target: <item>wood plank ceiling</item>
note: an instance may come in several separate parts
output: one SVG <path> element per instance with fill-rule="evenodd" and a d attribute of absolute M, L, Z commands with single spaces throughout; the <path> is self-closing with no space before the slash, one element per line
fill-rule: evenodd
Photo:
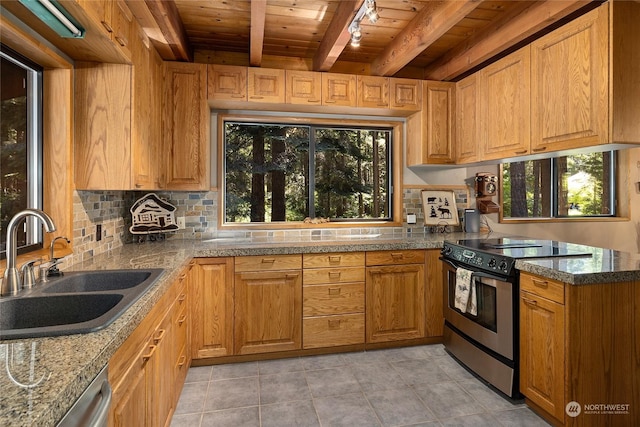
<path fill-rule="evenodd" d="M 285 68 L 390 76 L 403 76 L 439 80 L 454 80 L 485 63 L 576 16 L 598 5 L 601 1 L 573 0 L 516 1 L 472 0 L 375 0 L 380 19 L 373 25 L 366 17 L 361 21 L 362 39 L 359 47 L 351 47 L 348 27 L 364 0 L 126 0 L 128 4 L 164 59 Z"/>

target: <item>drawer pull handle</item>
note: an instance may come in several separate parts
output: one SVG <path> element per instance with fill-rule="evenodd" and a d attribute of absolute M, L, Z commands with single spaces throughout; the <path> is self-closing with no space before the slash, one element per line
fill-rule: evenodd
<path fill-rule="evenodd" d="M 543 288 L 548 288 L 549 282 L 547 281 L 542 280 L 532 279 L 533 284 L 538 287 Z"/>
<path fill-rule="evenodd" d="M 541 147 L 532 149 L 533 152 L 539 152 L 546 151 L 547 149 L 546 145 Z"/>
<path fill-rule="evenodd" d="M 288 279 L 294 279 L 298 277 L 298 274 L 296 273 L 287 273 L 286 275 L 285 273 L 285 278 Z"/>
<path fill-rule="evenodd" d="M 184 323 L 187 317 L 186 313 L 185 315 L 183 315 L 177 320 L 179 321 L 177 321 L 180 326 Z"/>
<path fill-rule="evenodd" d="M 160 331 L 159 329 L 157 336 L 155 337 L 154 338 L 155 343 L 158 344 L 161 342 L 164 337 L 166 333 L 166 331 L 165 329 L 161 329 Z"/>
<path fill-rule="evenodd" d="M 328 274 L 330 279 L 339 279 L 341 275 L 341 272 L 329 272 Z"/>
<path fill-rule="evenodd" d="M 529 151 L 527 150 L 522 150 L 520 151 L 515 151 L 515 153 L 516 155 L 525 154 Z"/>
<path fill-rule="evenodd" d="M 341 260 L 341 256 L 337 255 L 333 255 L 329 256 L 329 262 L 332 263 L 339 263 Z"/>
<path fill-rule="evenodd" d="M 109 23 L 103 20 L 101 23 L 106 30 L 106 31 L 110 33 L 113 32 L 113 29 Z"/>
<path fill-rule="evenodd" d="M 264 264 L 271 264 L 275 263 L 275 258 L 262 258 L 262 261 L 260 261 Z"/>
<path fill-rule="evenodd" d="M 179 368 L 181 368 L 185 365 L 186 361 L 186 356 L 182 355 L 179 360 L 178 365 Z"/>
<path fill-rule="evenodd" d="M 186 278 L 187 274 L 185 273 L 181 274 L 179 277 L 179 281 L 181 282 Z"/>
<path fill-rule="evenodd" d="M 128 43 L 128 40 L 125 38 L 120 36 L 116 36 L 115 38 L 118 43 L 123 47 L 126 47 Z"/>
<path fill-rule="evenodd" d="M 156 350 L 157 346 L 155 345 L 150 345 L 148 349 L 149 351 L 148 353 L 143 355 L 142 357 L 143 361 L 147 361 L 152 358 Z"/>
<path fill-rule="evenodd" d="M 328 325 L 329 329 L 336 329 L 340 328 L 340 325 L 341 321 L 339 320 L 328 320 Z"/>
<path fill-rule="evenodd" d="M 186 300 L 186 294 L 182 293 L 184 294 L 182 294 L 178 297 L 178 301 L 182 302 Z"/>
<path fill-rule="evenodd" d="M 401 253 L 391 253 L 391 257 L 395 259 L 401 259 L 403 258 L 403 254 Z"/>
<path fill-rule="evenodd" d="M 328 294 L 334 296 L 340 295 L 341 291 L 341 288 L 328 288 Z"/>
<path fill-rule="evenodd" d="M 535 300 L 531 300 L 526 298 L 522 298 L 523 302 L 528 305 L 537 306 L 537 301 Z"/>

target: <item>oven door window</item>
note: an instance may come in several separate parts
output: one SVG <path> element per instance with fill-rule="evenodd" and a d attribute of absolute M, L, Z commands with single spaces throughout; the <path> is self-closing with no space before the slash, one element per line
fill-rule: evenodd
<path fill-rule="evenodd" d="M 472 286 L 476 286 L 477 304 L 477 317 L 468 313 L 463 313 L 454 306 L 455 296 L 455 273 L 449 275 L 450 281 L 452 281 L 448 287 L 449 295 L 449 307 L 472 321 L 494 332 L 497 332 L 496 297 L 496 289 L 495 287 L 482 282 L 482 278 L 476 277 L 472 278 Z"/>

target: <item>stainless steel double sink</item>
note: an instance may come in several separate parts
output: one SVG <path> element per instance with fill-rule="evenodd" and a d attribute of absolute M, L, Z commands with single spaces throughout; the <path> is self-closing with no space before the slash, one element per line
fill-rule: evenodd
<path fill-rule="evenodd" d="M 79 272 L 69 272 L 59 278 L 52 279 L 47 283 L 26 291 L 15 297 L 7 297 L 0 299 L 0 340 L 65 335 L 98 331 L 113 323 L 120 315 L 143 295 L 163 273 L 163 269 L 146 269 L 144 270 L 106 270 Z"/>

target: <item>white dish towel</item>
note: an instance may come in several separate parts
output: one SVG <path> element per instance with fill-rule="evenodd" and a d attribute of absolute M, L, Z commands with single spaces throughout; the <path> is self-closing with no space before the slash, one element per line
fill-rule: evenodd
<path fill-rule="evenodd" d="M 455 307 L 464 313 L 467 312 L 475 316 L 477 315 L 477 299 L 474 285 L 472 279 L 473 272 L 469 270 L 457 267 L 456 272 L 455 306 Z"/>

